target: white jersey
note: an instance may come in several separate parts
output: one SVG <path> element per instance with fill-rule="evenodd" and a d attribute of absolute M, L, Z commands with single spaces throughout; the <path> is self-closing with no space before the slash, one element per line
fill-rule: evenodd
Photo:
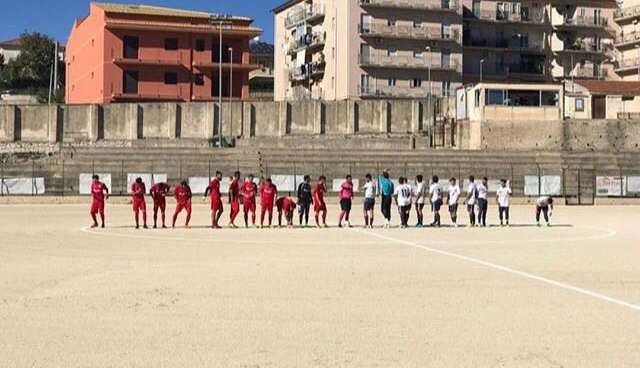
<path fill-rule="evenodd" d="M 375 198 L 377 194 L 377 186 L 376 182 L 372 181 L 364 184 L 363 189 L 364 187 L 365 197 L 367 199 L 375 199 Z"/>
<path fill-rule="evenodd" d="M 500 187 L 497 191 L 496 195 L 497 193 L 498 202 L 500 207 L 509 207 L 510 205 L 510 197 L 512 193 L 511 189 L 508 187 Z"/>
<path fill-rule="evenodd" d="M 482 183 L 481 183 L 477 185 L 477 187 L 478 199 L 482 199 L 487 200 L 488 192 L 488 190 L 486 186 Z"/>
<path fill-rule="evenodd" d="M 468 205 L 475 205 L 477 200 L 477 194 L 478 194 L 477 190 L 477 186 L 475 182 L 471 182 L 468 187 L 467 192 L 469 195 Z"/>
<path fill-rule="evenodd" d="M 537 201 L 537 206 L 540 207 L 548 207 L 550 203 L 549 202 L 550 197 L 546 196 L 541 196 Z"/>
<path fill-rule="evenodd" d="M 461 193 L 460 188 L 458 185 L 453 185 L 455 186 L 450 186 L 448 190 L 449 204 L 452 205 L 457 203 L 459 199 Z"/>
<path fill-rule="evenodd" d="M 442 190 L 439 184 L 437 183 L 433 183 L 430 187 L 429 193 L 431 194 L 431 199 L 432 203 L 433 203 L 441 199 L 442 194 Z"/>
<path fill-rule="evenodd" d="M 417 183 L 415 188 L 414 189 L 414 194 L 416 199 L 416 203 L 419 204 L 423 204 L 425 203 L 427 194 L 426 189 L 426 184 L 423 182 L 419 182 L 421 183 Z"/>
<path fill-rule="evenodd" d="M 400 184 L 402 185 L 398 185 L 395 189 L 395 193 L 394 193 L 397 197 L 397 201 L 398 205 L 402 207 L 411 205 L 412 193 L 412 189 L 410 185 L 406 184 Z"/>

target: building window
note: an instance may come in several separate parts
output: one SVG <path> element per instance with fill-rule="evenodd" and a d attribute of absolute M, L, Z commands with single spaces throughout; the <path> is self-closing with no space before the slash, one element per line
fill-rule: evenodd
<path fill-rule="evenodd" d="M 138 71 L 124 71 L 123 76 L 123 94 L 138 94 Z"/>
<path fill-rule="evenodd" d="M 582 98 L 576 98 L 575 101 L 575 111 L 578 112 L 583 112 L 584 110 L 584 99 Z"/>
<path fill-rule="evenodd" d="M 194 79 L 195 85 L 199 86 L 203 86 L 204 84 L 204 75 L 202 74 L 196 74 Z"/>
<path fill-rule="evenodd" d="M 205 50 L 205 40 L 203 39 L 196 39 L 195 44 L 195 51 L 198 52 L 204 52 Z"/>
<path fill-rule="evenodd" d="M 166 72 L 164 76 L 164 83 L 168 85 L 176 85 L 178 82 L 178 77 L 176 72 Z"/>
<path fill-rule="evenodd" d="M 413 88 L 420 88 L 422 85 L 422 79 L 420 78 L 415 78 L 411 80 L 410 87 Z"/>
<path fill-rule="evenodd" d="M 126 59 L 138 59 L 139 41 L 138 37 L 132 36 L 123 36 L 123 57 Z"/>
<path fill-rule="evenodd" d="M 442 81 L 441 87 L 442 91 L 442 96 L 447 97 L 449 97 L 451 94 L 451 82 L 447 80 L 443 81 Z"/>
<path fill-rule="evenodd" d="M 422 26 L 422 21 L 420 19 L 416 19 L 415 21 L 414 19 L 413 26 L 415 28 L 421 28 Z"/>
<path fill-rule="evenodd" d="M 394 18 L 389 18 L 387 21 L 388 26 L 391 27 L 395 27 L 396 25 L 396 19 Z"/>
<path fill-rule="evenodd" d="M 165 50 L 170 50 L 170 51 L 179 49 L 178 48 L 178 40 L 174 38 L 165 38 Z"/>
<path fill-rule="evenodd" d="M 391 87 L 395 87 L 397 82 L 397 79 L 393 77 L 388 79 L 388 86 Z"/>
<path fill-rule="evenodd" d="M 392 47 L 387 50 L 388 54 L 389 57 L 393 57 L 397 56 L 397 49 Z"/>

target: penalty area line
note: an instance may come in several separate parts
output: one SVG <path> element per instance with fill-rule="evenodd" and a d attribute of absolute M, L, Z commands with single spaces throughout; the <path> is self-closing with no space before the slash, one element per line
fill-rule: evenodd
<path fill-rule="evenodd" d="M 445 256 L 480 265 L 489 268 L 543 283 L 549 285 L 604 301 L 610 303 L 629 308 L 640 312 L 640 305 L 631 303 L 626 301 L 608 296 L 597 292 L 582 288 L 563 282 L 558 281 L 541 276 L 536 275 L 528 272 L 517 270 L 509 267 L 486 261 L 476 258 L 455 253 L 423 245 L 410 241 L 395 238 L 375 233 L 367 232 L 357 229 L 352 229 L 354 231 L 387 241 L 396 243 L 423 250 L 428 252 Z"/>

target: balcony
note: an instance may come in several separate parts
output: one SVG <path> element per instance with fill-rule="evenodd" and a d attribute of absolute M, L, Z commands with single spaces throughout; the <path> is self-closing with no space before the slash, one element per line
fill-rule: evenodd
<path fill-rule="evenodd" d="M 453 94 L 453 89 L 443 90 L 439 81 L 432 81 L 432 85 L 430 89 L 429 82 L 423 81 L 423 85 L 419 87 L 399 86 L 390 86 L 386 85 L 382 86 L 368 85 L 358 85 L 358 91 L 361 98 L 390 98 L 423 99 L 428 98 L 431 92 L 431 96 L 449 96 Z"/>
<path fill-rule="evenodd" d="M 443 61 L 441 58 L 431 58 L 424 56 L 417 57 L 407 56 L 370 55 L 361 55 L 359 57 L 359 62 L 362 67 L 369 67 L 398 69 L 411 69 L 426 70 L 450 72 L 461 72 L 461 64 L 456 60 Z"/>
<path fill-rule="evenodd" d="M 323 5 L 319 4 L 313 4 L 296 10 L 289 14 L 285 19 L 285 26 L 287 29 L 292 28 L 305 23 L 312 23 L 320 20 L 324 18 L 325 14 L 325 9 Z"/>
<path fill-rule="evenodd" d="M 640 42 L 640 32 L 636 31 L 634 31 L 624 34 L 618 34 L 615 41 L 615 46 L 620 48 L 624 47 L 628 47 L 636 44 Z"/>
<path fill-rule="evenodd" d="M 617 23 L 626 22 L 640 17 L 640 5 L 636 6 L 627 8 L 617 9 L 614 14 L 614 19 Z"/>
<path fill-rule="evenodd" d="M 233 68 L 234 71 L 252 71 L 261 69 L 261 66 L 256 64 L 245 64 L 239 61 L 235 61 L 231 63 L 227 61 L 222 63 L 222 70 L 229 70 Z M 212 62 L 194 61 L 192 66 L 197 69 L 204 70 L 216 69 L 220 68 L 220 63 L 216 62 Z"/>
<path fill-rule="evenodd" d="M 591 65 L 592 66 L 580 66 L 576 68 L 565 73 L 565 78 L 588 79 L 606 79 L 608 75 L 607 71 L 595 66 Z"/>
<path fill-rule="evenodd" d="M 542 41 L 538 42 L 529 41 L 527 42 L 521 42 L 517 39 L 499 39 L 492 42 L 485 39 L 476 39 L 466 40 L 463 45 L 467 48 L 489 49 L 493 51 L 504 52 L 526 53 L 541 54 L 545 54 L 545 48 Z"/>
<path fill-rule="evenodd" d="M 289 80 L 294 81 L 304 81 L 310 79 L 314 79 L 320 77 L 324 74 L 326 63 L 323 61 L 315 61 L 317 62 L 307 63 L 300 67 L 294 67 L 289 69 Z"/>
<path fill-rule="evenodd" d="M 620 73 L 623 72 L 636 72 L 640 67 L 640 58 L 628 58 L 626 59 L 620 60 L 619 64 L 615 71 Z"/>
<path fill-rule="evenodd" d="M 562 29 L 573 29 L 577 28 L 598 30 L 603 31 L 613 32 L 612 28 L 609 25 L 608 19 L 601 16 L 597 17 L 589 16 L 577 16 L 575 17 L 565 17 L 560 24 L 554 25 L 555 28 Z"/>
<path fill-rule="evenodd" d="M 487 22 L 504 23 L 530 24 L 533 25 L 543 25 L 547 24 L 543 8 L 538 8 L 533 10 L 529 9 L 523 9 L 518 13 L 514 13 L 501 10 L 497 10 L 493 11 L 489 10 L 482 10 L 473 12 L 471 11 L 466 11 L 463 17 L 467 20 L 474 20 Z"/>
<path fill-rule="evenodd" d="M 610 44 L 606 44 L 602 42 L 597 42 L 592 39 L 582 39 L 584 40 L 565 41 L 565 45 L 562 49 L 554 50 L 554 52 L 559 53 L 570 53 L 586 55 L 600 55 L 604 56 L 604 54 L 611 51 L 612 47 Z"/>
<path fill-rule="evenodd" d="M 507 76 L 511 76 L 515 78 L 534 79 L 542 79 L 546 78 L 545 68 L 543 64 L 510 64 L 505 67 L 505 71 Z"/>
<path fill-rule="evenodd" d="M 182 61 L 177 59 L 172 60 L 162 59 L 141 59 L 119 58 L 113 58 L 112 61 L 114 64 L 122 66 L 152 66 L 175 67 L 182 67 L 183 65 Z"/>
<path fill-rule="evenodd" d="M 359 0 L 360 4 L 362 8 L 379 8 L 396 9 L 419 10 L 426 10 L 452 12 L 459 12 L 460 8 L 460 2 L 457 0 Z"/>
<path fill-rule="evenodd" d="M 314 32 L 311 34 L 307 34 L 298 39 L 289 42 L 288 49 L 288 54 L 292 55 L 303 49 L 313 50 L 321 47 L 325 45 L 326 41 L 326 36 L 324 32 Z"/>
<path fill-rule="evenodd" d="M 461 32 L 457 29 L 444 29 L 440 27 L 429 27 L 423 26 L 417 27 L 410 25 L 389 25 L 385 23 L 364 23 L 359 25 L 359 30 L 362 37 L 376 37 L 398 39 L 429 40 L 461 43 Z"/>

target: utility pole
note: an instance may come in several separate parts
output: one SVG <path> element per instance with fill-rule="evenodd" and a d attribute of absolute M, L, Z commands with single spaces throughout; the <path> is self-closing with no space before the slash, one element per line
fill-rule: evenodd
<path fill-rule="evenodd" d="M 229 16 L 223 15 L 225 16 L 215 16 L 210 19 L 210 25 L 218 27 L 219 35 L 219 43 L 218 78 L 218 123 L 219 147 L 223 148 L 223 136 L 222 113 L 222 85 L 223 63 L 223 26 L 227 26 L 231 27 L 233 23 L 229 19 L 228 21 Z"/>
<path fill-rule="evenodd" d="M 230 72 L 229 93 L 229 104 L 230 120 L 230 124 L 233 124 L 233 109 L 231 103 L 232 103 L 233 95 L 233 65 L 234 61 L 233 56 L 233 47 L 229 47 L 230 57 Z M 230 128 L 230 132 L 234 131 Z M 232 132 L 231 134 L 231 139 L 232 137 Z"/>

